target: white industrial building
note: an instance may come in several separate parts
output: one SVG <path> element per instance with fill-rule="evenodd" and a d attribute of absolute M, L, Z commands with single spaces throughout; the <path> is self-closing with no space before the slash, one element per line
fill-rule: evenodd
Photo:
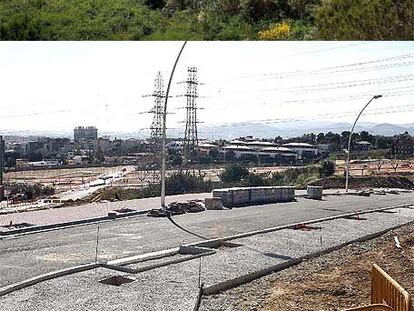
<path fill-rule="evenodd" d="M 307 143 L 301 143 L 291 142 L 293 143 L 289 143 L 283 144 L 283 147 L 290 148 L 288 149 L 292 150 L 297 153 L 298 157 L 298 159 L 311 158 L 317 157 L 319 153 L 318 147 L 315 146 Z"/>

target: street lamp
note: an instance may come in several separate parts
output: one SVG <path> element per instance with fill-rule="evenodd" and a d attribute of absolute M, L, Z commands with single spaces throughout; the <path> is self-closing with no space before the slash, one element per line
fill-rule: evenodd
<path fill-rule="evenodd" d="M 165 173 L 166 167 L 166 123 L 167 107 L 167 103 L 169 95 L 169 92 L 171 84 L 175 69 L 182 53 L 187 43 L 187 41 L 185 41 L 182 46 L 179 52 L 172 69 L 169 80 L 165 96 L 164 108 L 163 113 L 163 119 L 162 142 L 162 146 L 161 155 L 162 159 L 161 168 L 161 207 L 165 209 L 165 181 L 166 171 Z"/>
<path fill-rule="evenodd" d="M 347 156 L 346 167 L 346 182 L 345 186 L 346 192 L 348 192 L 349 180 L 349 168 L 351 141 L 353 132 L 356 124 L 363 112 L 367 107 L 374 99 L 378 99 L 382 97 L 382 95 L 374 95 L 369 101 L 363 108 L 358 115 L 352 127 L 351 131 L 349 135 L 348 143 L 348 147 L 346 151 Z"/>

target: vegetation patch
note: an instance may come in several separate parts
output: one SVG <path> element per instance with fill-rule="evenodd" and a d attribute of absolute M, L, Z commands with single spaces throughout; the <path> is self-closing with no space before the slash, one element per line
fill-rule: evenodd
<path fill-rule="evenodd" d="M 2 0 L 0 4 L 0 39 L 5 40 L 182 40 L 298 40 L 306 39 L 369 40 L 402 40 L 413 39 L 413 1 L 393 0 L 259 0 L 65 0 Z"/>

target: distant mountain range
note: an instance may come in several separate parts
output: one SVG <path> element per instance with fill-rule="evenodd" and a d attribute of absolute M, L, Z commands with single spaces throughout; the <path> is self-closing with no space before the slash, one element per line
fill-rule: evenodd
<path fill-rule="evenodd" d="M 217 138 L 224 138 L 228 139 L 243 136 L 249 135 L 266 138 L 280 136 L 284 138 L 300 136 L 306 133 L 324 133 L 331 132 L 338 133 L 351 130 L 352 124 L 343 122 L 339 123 L 331 122 L 302 121 L 300 122 L 296 122 L 270 125 L 254 123 L 233 124 L 224 126 L 208 126 L 200 128 L 200 137 Z M 414 123 L 408 124 L 398 124 L 400 125 L 384 123 L 362 123 L 362 122 L 356 125 L 355 132 L 365 131 L 377 135 L 391 136 L 402 133 L 406 131 L 413 135 L 414 135 Z"/>
<path fill-rule="evenodd" d="M 340 133 L 351 129 L 352 124 L 344 122 L 310 121 L 302 121 L 298 122 L 273 124 L 265 124 L 250 122 L 236 123 L 224 125 L 210 126 L 199 126 L 199 137 L 211 139 L 230 139 L 249 135 L 261 138 L 273 138 L 279 136 L 286 138 L 300 136 L 306 133 L 313 133 L 317 134 L 321 132 L 326 133 L 330 131 L 336 133 Z M 359 132 L 364 130 L 376 135 L 392 136 L 406 131 L 414 136 L 414 123 L 404 124 L 374 123 L 361 122 L 356 127 L 356 131 Z M 73 137 L 73 133 L 66 131 L 52 131 L 32 130 L 24 131 L 0 130 L 0 135 L 29 137 L 27 136 Z M 132 132 L 112 131 L 105 131 L 103 130 L 98 132 L 100 136 L 110 136 L 112 140 L 115 137 L 124 139 L 131 138 L 145 138 L 149 136 L 149 131 Z M 168 137 L 183 137 L 183 131 L 172 129 L 167 132 Z"/>

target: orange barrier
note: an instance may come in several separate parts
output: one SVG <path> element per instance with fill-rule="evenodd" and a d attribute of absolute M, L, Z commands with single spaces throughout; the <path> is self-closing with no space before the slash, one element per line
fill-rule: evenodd
<path fill-rule="evenodd" d="M 392 278 L 384 271 L 378 266 L 375 263 L 372 268 L 371 281 L 372 279 L 371 290 L 371 303 L 374 304 L 382 303 L 390 306 L 393 310 L 398 311 L 412 311 L 412 302 L 410 294 Z"/>
<path fill-rule="evenodd" d="M 412 300 L 410 294 L 400 285 L 376 264 L 374 264 L 372 268 L 371 277 L 371 305 L 362 307 L 347 309 L 344 311 L 384 311 L 388 310 L 397 311 L 413 311 Z"/>

